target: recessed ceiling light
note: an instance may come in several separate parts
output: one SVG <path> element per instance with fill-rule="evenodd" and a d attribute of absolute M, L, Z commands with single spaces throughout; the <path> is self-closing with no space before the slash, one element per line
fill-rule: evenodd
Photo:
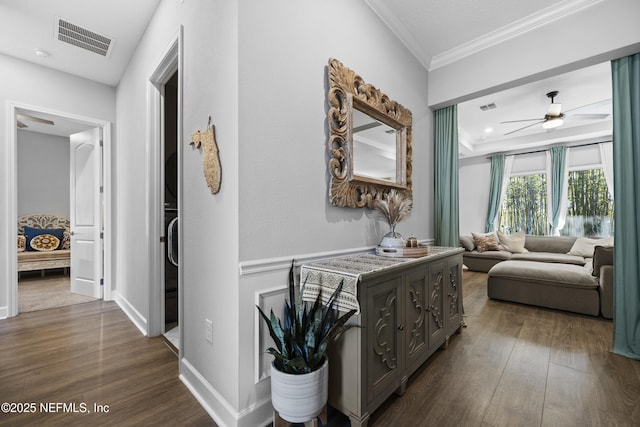
<path fill-rule="evenodd" d="M 484 131 L 485 133 L 489 133 L 493 132 L 493 128 L 489 127 L 485 128 Z"/>
<path fill-rule="evenodd" d="M 35 48 L 34 51 L 37 56 L 41 58 L 48 58 L 51 54 L 47 51 L 39 48 Z"/>

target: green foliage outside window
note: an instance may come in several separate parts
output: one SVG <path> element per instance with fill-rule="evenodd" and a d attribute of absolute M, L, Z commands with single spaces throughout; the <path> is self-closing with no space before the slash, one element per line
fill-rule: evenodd
<path fill-rule="evenodd" d="M 560 231 L 561 235 L 582 237 L 597 236 L 613 236 L 613 200 L 608 190 L 602 169 L 569 171 L 568 184 L 568 206 L 565 226 Z M 499 218 L 500 230 L 508 234 L 523 230 L 526 234 L 539 235 L 547 235 L 550 229 L 547 222 L 547 195 L 546 174 L 540 174 L 521 176 L 514 176 L 510 178 Z"/>
<path fill-rule="evenodd" d="M 589 237 L 590 236 L 613 236 L 613 200 L 608 190 L 607 184 L 602 169 L 590 169 L 569 172 L 568 183 L 568 206 L 566 224 L 560 232 L 564 235 Z"/>
<path fill-rule="evenodd" d="M 536 175 L 518 176 L 511 177 L 508 185 L 500 214 L 500 230 L 508 234 L 524 230 L 526 234 L 539 235 L 546 235 L 548 230 L 546 209 L 547 205 L 547 193 L 546 174 L 534 174 Z"/>

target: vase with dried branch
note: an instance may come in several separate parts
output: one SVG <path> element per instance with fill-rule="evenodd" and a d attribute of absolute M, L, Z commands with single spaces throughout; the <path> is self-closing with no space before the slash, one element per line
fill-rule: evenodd
<path fill-rule="evenodd" d="M 393 189 L 387 193 L 376 197 L 374 203 L 374 207 L 378 212 L 389 224 L 390 230 L 383 238 L 379 245 L 383 247 L 404 247 L 406 243 L 405 239 L 398 233 L 395 230 L 397 223 L 403 220 L 410 212 L 412 208 L 412 200 L 407 198 L 402 194 Z"/>

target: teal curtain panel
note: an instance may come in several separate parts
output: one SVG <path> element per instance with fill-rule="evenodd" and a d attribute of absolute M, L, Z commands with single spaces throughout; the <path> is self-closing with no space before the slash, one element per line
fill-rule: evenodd
<path fill-rule="evenodd" d="M 613 152 L 615 197 L 614 201 L 615 241 L 614 279 L 615 283 L 614 342 L 613 352 L 631 358 L 640 360 L 640 176 L 640 53 L 612 61 L 613 105 Z"/>
<path fill-rule="evenodd" d="M 504 171 L 505 157 L 502 153 L 491 157 L 490 193 L 488 210 L 486 223 L 485 232 L 491 232 L 495 230 L 495 225 L 494 223 L 497 217 L 500 207 Z"/>
<path fill-rule="evenodd" d="M 563 204 L 563 200 L 567 198 L 566 181 L 567 172 L 566 171 L 566 166 L 567 146 L 558 146 L 556 147 L 551 147 L 549 151 L 550 157 L 550 187 L 548 191 L 550 191 L 549 222 L 552 230 L 550 235 L 559 235 L 559 231 L 564 225 L 566 214 L 566 203 Z"/>
<path fill-rule="evenodd" d="M 458 168 L 458 141 L 457 118 L 457 106 L 455 105 L 434 111 L 434 215 L 435 237 L 435 244 L 439 246 L 459 246 L 459 197 Z"/>

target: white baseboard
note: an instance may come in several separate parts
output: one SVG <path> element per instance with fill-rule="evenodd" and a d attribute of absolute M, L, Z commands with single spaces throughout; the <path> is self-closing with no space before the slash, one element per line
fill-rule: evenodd
<path fill-rule="evenodd" d="M 266 426 L 272 421 L 273 411 L 270 397 L 259 402 L 240 412 L 236 411 L 233 407 L 195 368 L 187 359 L 181 357 L 180 362 L 180 379 L 217 424 L 223 427 L 247 427 Z"/>
<path fill-rule="evenodd" d="M 143 335 L 148 336 L 148 323 L 146 318 L 137 310 L 118 292 L 114 291 L 112 294 L 113 299 L 123 311 L 129 318 L 136 327 L 141 331 Z"/>
<path fill-rule="evenodd" d="M 0 319 L 4 319 L 8 318 L 8 306 L 4 306 L 0 307 Z"/>

